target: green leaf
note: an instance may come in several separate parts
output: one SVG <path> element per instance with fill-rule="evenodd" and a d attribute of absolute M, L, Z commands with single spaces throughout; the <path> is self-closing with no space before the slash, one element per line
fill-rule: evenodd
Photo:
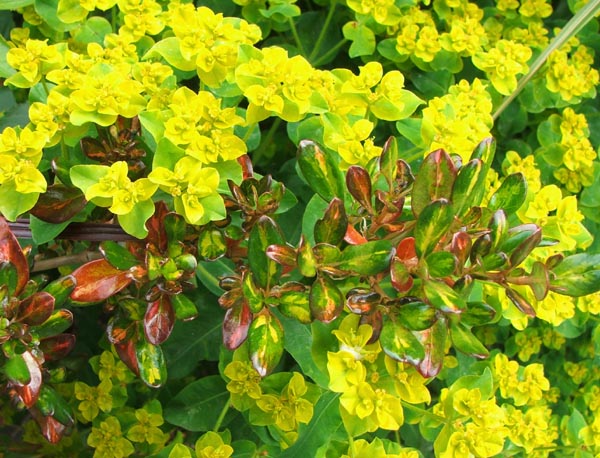
<path fill-rule="evenodd" d="M 429 328 L 434 324 L 437 319 L 436 309 L 425 303 L 419 301 L 415 301 L 399 306 L 396 315 L 398 323 L 404 326 L 410 330 L 421 331 Z"/>
<path fill-rule="evenodd" d="M 288 291 L 282 291 L 278 293 L 278 308 L 281 312 L 281 313 L 287 317 L 292 318 L 302 323 L 307 324 L 311 322 L 312 320 L 309 302 L 309 292 L 302 290 L 299 291 L 295 290 L 290 290 Z"/>
<path fill-rule="evenodd" d="M 112 27 L 109 21 L 102 17 L 98 16 L 93 16 L 86 20 L 82 27 L 78 29 L 73 38 L 77 42 L 86 45 L 90 43 L 97 43 L 103 46 L 105 37 L 112 32 Z"/>
<path fill-rule="evenodd" d="M 478 175 L 477 180 L 471 200 L 473 206 L 478 206 L 482 201 L 484 196 L 487 192 L 486 183 L 487 175 L 494 159 L 496 148 L 496 143 L 493 137 L 488 137 L 479 143 L 474 150 L 471 159 L 478 159 L 482 161 L 483 166 L 482 170 Z"/>
<path fill-rule="evenodd" d="M 425 295 L 432 306 L 442 311 L 452 313 L 458 313 L 466 308 L 466 302 L 460 295 L 449 286 L 443 282 L 432 280 L 423 281 L 423 286 Z"/>
<path fill-rule="evenodd" d="M 457 171 L 451 157 L 444 151 L 440 149 L 429 154 L 424 160 L 415 179 L 411 195 L 411 203 L 413 212 L 417 217 L 423 210 L 423 209 L 433 201 L 440 199 L 450 199 Z"/>
<path fill-rule="evenodd" d="M 40 17 L 54 30 L 60 32 L 64 32 L 78 28 L 81 24 L 64 22 L 62 18 L 58 16 L 58 0 L 35 0 L 34 3 L 35 10 Z"/>
<path fill-rule="evenodd" d="M 282 326 L 278 319 L 273 315 L 269 313 L 264 313 L 254 318 L 250 326 L 248 333 L 248 349 L 250 358 L 253 366 L 262 377 L 271 373 L 278 363 L 283 353 L 284 347 L 284 331 Z"/>
<path fill-rule="evenodd" d="M 415 241 L 415 247 L 418 257 L 426 256 L 433 251 L 437 244 L 444 238 L 454 220 L 454 212 L 452 207 L 446 199 L 439 199 L 427 205 L 421 210 L 417 220 L 414 233 Z"/>
<path fill-rule="evenodd" d="M 595 254 L 579 253 L 565 258 L 558 266 L 554 268 L 551 274 L 550 289 L 564 295 L 579 297 L 594 293 L 600 290 L 600 254 Z"/>
<path fill-rule="evenodd" d="M 15 221 L 18 217 L 32 208 L 37 201 L 40 193 L 36 192 L 24 194 L 17 191 L 14 180 L 10 180 L 0 186 L 0 212 L 8 221 Z"/>
<path fill-rule="evenodd" d="M 29 225 L 32 235 L 32 239 L 38 246 L 54 240 L 59 234 L 63 232 L 70 223 L 70 220 L 63 223 L 55 224 L 45 222 L 30 214 L 30 221 Z"/>
<path fill-rule="evenodd" d="M 266 256 L 266 249 L 271 245 L 284 243 L 284 238 L 278 226 L 272 218 L 262 215 L 252 228 L 248 243 L 248 263 L 257 284 L 262 288 L 267 289 L 277 283 L 278 278 L 281 273 L 281 266 Z"/>
<path fill-rule="evenodd" d="M 234 269 L 234 265 L 232 261 L 226 258 L 222 258 L 215 261 L 199 261 L 196 270 L 196 275 L 201 282 L 210 292 L 216 296 L 221 296 L 224 291 L 219 285 L 219 279 L 222 277 L 229 276 L 235 274 Z"/>
<path fill-rule="evenodd" d="M 42 386 L 36 407 L 40 409 L 41 413 L 45 416 L 52 417 L 62 424 L 67 426 L 73 424 L 75 420 L 69 404 L 52 388 L 46 385 Z"/>
<path fill-rule="evenodd" d="M 0 10 L 12 10 L 23 7 L 31 5 L 34 3 L 34 0 L 3 0 L 1 4 L 0 5 Z"/>
<path fill-rule="evenodd" d="M 356 21 L 352 21 L 345 24 L 342 29 L 344 37 L 352 42 L 348 54 L 351 58 L 362 56 L 369 56 L 373 54 L 376 48 L 376 40 L 375 35 L 369 27 Z"/>
<path fill-rule="evenodd" d="M 483 188 L 485 184 L 480 178 L 481 174 L 484 173 L 484 163 L 479 159 L 473 159 L 459 169 L 452 190 L 452 204 L 456 215 L 460 217 L 465 215 L 471 207 L 480 205 L 481 201 L 475 200 L 476 196 L 482 195 Z"/>
<path fill-rule="evenodd" d="M 441 251 L 437 252 L 434 252 L 428 255 L 426 259 L 429 275 L 436 278 L 446 277 L 453 274 L 457 264 L 457 259 L 452 253 L 445 251 Z"/>
<path fill-rule="evenodd" d="M 118 216 L 119 223 L 125 232 L 139 239 L 143 239 L 148 235 L 148 231 L 145 225 L 146 223 L 154 213 L 155 209 L 155 206 L 151 198 L 137 203 L 133 208 L 130 213 Z"/>
<path fill-rule="evenodd" d="M 302 140 L 299 145 L 297 157 L 297 162 L 300 169 L 301 173 L 308 185 L 326 201 L 330 202 L 335 196 L 343 200 L 344 196 L 344 178 L 339 166 L 339 159 L 335 153 L 329 151 L 325 152 L 314 142 L 310 140 Z"/>
<path fill-rule="evenodd" d="M 280 454 L 280 458 L 305 458 L 309 456 L 315 456 L 318 449 L 332 440 L 337 439 L 339 440 L 345 438 L 345 433 L 339 409 L 339 400 L 340 394 L 329 391 L 326 391 L 319 399 L 314 409 L 314 413 L 312 418 L 307 426 L 300 424 L 298 438 L 292 446 L 286 449 Z"/>
<path fill-rule="evenodd" d="M 192 452 L 189 447 L 181 443 L 177 443 L 172 446 L 172 448 L 169 452 L 168 457 L 166 454 L 164 458 L 192 458 Z M 162 457 L 162 452 L 161 450 L 161 454 L 157 455 Z M 167 448 L 163 450 L 169 450 Z"/>
<path fill-rule="evenodd" d="M 325 275 L 318 275 L 312 285 L 309 298 L 310 309 L 313 317 L 318 320 L 325 323 L 329 323 L 339 316 L 343 309 L 344 303 L 344 297 L 341 291 L 339 290 L 334 281 Z"/>
<path fill-rule="evenodd" d="M 378 240 L 369 242 L 359 245 L 348 245 L 342 252 L 336 267 L 344 271 L 349 271 L 354 272 L 360 275 L 375 275 L 389 267 L 393 252 L 391 242 L 384 240 Z"/>
<path fill-rule="evenodd" d="M 509 216 L 515 213 L 523 204 L 527 196 L 527 184 L 524 175 L 519 172 L 508 176 L 504 179 L 500 187 L 492 196 L 488 204 L 488 208 L 493 211 L 502 209 Z"/>
<path fill-rule="evenodd" d="M 45 322 L 38 326 L 36 326 L 36 333 L 40 339 L 57 335 L 67 330 L 73 323 L 73 314 L 70 310 L 64 309 L 55 310 Z"/>
<path fill-rule="evenodd" d="M 382 152 L 378 159 L 379 168 L 390 186 L 396 178 L 398 166 L 397 167 L 398 155 L 398 143 L 395 137 L 389 137 L 383 147 Z"/>
<path fill-rule="evenodd" d="M 392 358 L 398 361 L 416 364 L 425 357 L 425 351 L 423 346 L 411 331 L 398 322 L 387 320 L 384 324 L 379 340 L 385 353 Z"/>
<path fill-rule="evenodd" d="M 189 431 L 209 431 L 213 429 L 223 408 L 229 401 L 229 394 L 225 382 L 219 374 L 201 378 L 187 385 L 168 402 L 165 406 L 163 415 L 165 420 L 171 424 L 185 429 Z"/>
<path fill-rule="evenodd" d="M 498 313 L 491 305 L 483 302 L 473 302 L 469 301 L 467 304 L 467 309 L 461 313 L 461 323 L 462 323 L 469 327 L 488 324 L 494 320 Z"/>
<path fill-rule="evenodd" d="M 186 321 L 194 319 L 198 316 L 198 312 L 194 303 L 183 293 L 171 295 L 171 301 L 175 311 L 176 319 Z"/>
<path fill-rule="evenodd" d="M 425 357 L 415 366 L 422 376 L 427 378 L 434 377 L 441 371 L 445 355 L 446 341 L 448 332 L 447 321 L 443 316 L 438 318 L 436 322 L 428 329 L 421 331 L 415 331 L 415 334 L 425 349 Z"/>
<path fill-rule="evenodd" d="M 4 366 L 3 371 L 7 378 L 11 381 L 22 385 L 26 385 L 30 383 L 31 377 L 28 365 L 21 354 L 14 354 L 5 362 Z"/>
<path fill-rule="evenodd" d="M 316 221 L 314 229 L 314 238 L 316 243 L 325 243 L 333 245 L 338 245 L 343 239 L 347 229 L 348 223 L 343 201 L 336 197 L 330 203 L 322 219 Z"/>
<path fill-rule="evenodd" d="M 209 261 L 213 261 L 225 255 L 227 249 L 224 235 L 219 229 L 209 227 L 200 232 L 198 239 L 198 256 L 199 256 Z"/>
<path fill-rule="evenodd" d="M 163 353 L 160 346 L 150 344 L 144 339 L 140 339 L 135 345 L 135 349 L 140 377 L 147 385 L 154 388 L 158 388 L 166 382 L 167 376 L 167 369 Z"/>
<path fill-rule="evenodd" d="M 450 320 L 450 334 L 453 345 L 456 349 L 468 355 L 481 359 L 485 358 L 489 356 L 489 352 L 477 338 L 472 333 L 469 329 L 459 322 L 454 322 L 454 320 Z"/>
<path fill-rule="evenodd" d="M 242 291 L 245 298 L 248 306 L 252 312 L 252 313 L 256 313 L 260 312 L 265 304 L 265 299 L 263 290 L 257 287 L 253 279 L 252 272 L 248 272 L 244 277 L 242 283 Z"/>
<path fill-rule="evenodd" d="M 142 58 L 142 60 L 147 60 L 158 55 L 164 58 L 167 62 L 167 63 L 176 68 L 183 71 L 196 71 L 196 62 L 185 59 L 182 55 L 180 49 L 180 40 L 176 37 L 168 37 L 159 41 L 149 50 L 146 53 Z"/>
<path fill-rule="evenodd" d="M 302 370 L 303 374 L 310 378 L 323 389 L 327 389 L 329 381 L 328 375 L 320 370 L 312 356 L 311 352 L 306 350 L 313 347 L 313 334 L 311 331 L 311 327 L 292 319 L 282 319 L 282 323 L 285 331 L 285 349 L 294 359 L 299 365 Z"/>
<path fill-rule="evenodd" d="M 120 270 L 126 270 L 137 265 L 142 264 L 128 249 L 114 241 L 105 241 L 100 244 L 99 250 L 108 262 L 114 267 Z"/>

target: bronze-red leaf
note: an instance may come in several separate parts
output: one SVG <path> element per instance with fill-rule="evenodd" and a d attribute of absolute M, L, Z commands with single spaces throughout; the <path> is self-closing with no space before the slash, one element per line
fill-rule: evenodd
<path fill-rule="evenodd" d="M 44 353 L 44 358 L 49 361 L 53 361 L 61 359 L 67 355 L 73 348 L 75 346 L 76 338 L 74 334 L 61 334 L 41 340 L 39 346 L 40 350 Z"/>
<path fill-rule="evenodd" d="M 30 211 L 34 216 L 46 222 L 57 224 L 67 221 L 80 212 L 85 206 L 87 202 L 83 194 L 78 188 L 68 187 L 63 184 L 55 184 L 48 186 L 46 192 L 41 194 L 35 206 Z"/>
<path fill-rule="evenodd" d="M 76 279 L 77 285 L 71 294 L 71 299 L 80 302 L 97 302 L 105 300 L 128 286 L 132 281 L 131 272 L 117 269 L 104 259 L 98 259 L 85 264 L 75 270 L 72 274 Z"/>
<path fill-rule="evenodd" d="M 165 341 L 170 335 L 174 325 L 175 319 L 175 313 L 170 299 L 168 295 L 162 294 L 159 299 L 149 304 L 144 317 L 144 332 L 148 342 L 154 345 L 159 345 Z"/>
<path fill-rule="evenodd" d="M 33 407 L 37 401 L 39 396 L 42 383 L 42 375 L 40 365 L 33 355 L 29 351 L 25 351 L 22 355 L 30 374 L 30 381 L 26 384 L 13 383 L 13 388 L 27 408 Z"/>
<path fill-rule="evenodd" d="M 43 323 L 51 316 L 54 309 L 55 300 L 53 296 L 46 292 L 41 291 L 33 294 L 20 302 L 17 316 L 17 320 L 28 325 L 33 326 L 41 325 Z"/>
<path fill-rule="evenodd" d="M 19 295 L 29 280 L 29 267 L 25 256 L 16 238 L 11 232 L 8 224 L 4 218 L 0 216 L 0 262 L 9 262 L 14 265 L 17 271 L 17 282 L 16 289 L 14 293 L 15 296 Z"/>
<path fill-rule="evenodd" d="M 248 332 L 253 316 L 249 307 L 244 301 L 240 301 L 232 307 L 228 309 L 225 315 L 222 328 L 223 332 L 223 342 L 226 348 L 230 350 L 235 350 L 245 341 L 248 335 Z"/>

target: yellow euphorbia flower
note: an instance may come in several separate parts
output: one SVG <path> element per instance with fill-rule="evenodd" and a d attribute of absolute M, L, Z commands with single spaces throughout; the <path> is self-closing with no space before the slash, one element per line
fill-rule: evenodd
<path fill-rule="evenodd" d="M 214 212 L 221 209 L 224 217 L 224 205 L 222 199 L 217 192 L 220 177 L 216 169 L 209 167 L 202 167 L 202 163 L 193 157 L 186 156 L 179 160 L 172 171 L 164 167 L 155 167 L 148 177 L 151 182 L 159 186 L 174 197 L 175 210 L 184 217 L 189 224 L 200 224 L 204 221 L 208 221 L 214 216 Z M 206 203 L 210 205 L 211 214 L 205 207 Z M 213 208 L 216 204 L 217 210 Z"/>

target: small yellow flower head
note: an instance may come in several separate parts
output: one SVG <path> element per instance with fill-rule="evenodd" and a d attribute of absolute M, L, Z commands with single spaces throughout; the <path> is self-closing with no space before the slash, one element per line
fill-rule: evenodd
<path fill-rule="evenodd" d="M 522 159 L 516 151 L 507 151 L 503 165 L 503 172 L 507 175 L 519 172 L 523 174 L 527 182 L 528 190 L 536 194 L 541 188 L 540 171 L 535 162 L 535 158 L 533 155 L 529 155 Z"/>
<path fill-rule="evenodd" d="M 527 61 L 531 58 L 532 52 L 530 48 L 524 45 L 508 40 L 502 39 L 495 43 L 494 47 L 485 52 L 479 52 L 474 55 L 472 59 L 474 65 L 480 69 L 486 72 L 493 86 L 500 94 L 507 95 L 515 90 L 517 83 L 517 75 L 526 73 L 528 70 Z"/>
<path fill-rule="evenodd" d="M 399 453 L 389 453 L 387 452 L 381 439 L 376 438 L 370 443 L 363 439 L 355 440 L 348 451 L 349 455 L 342 455 L 342 458 L 419 458 L 419 454 L 416 450 L 406 449 L 399 450 Z"/>
<path fill-rule="evenodd" d="M 350 352 L 344 350 L 336 352 L 328 352 L 327 359 L 327 366 L 330 378 L 329 389 L 335 392 L 343 392 L 349 388 L 352 384 L 357 384 L 361 381 L 365 380 L 366 376 L 366 369 L 362 362 L 356 359 L 356 355 Z"/>
<path fill-rule="evenodd" d="M 381 351 L 380 345 L 378 341 L 371 344 L 367 344 L 372 334 L 372 330 L 371 326 L 364 324 L 359 325 L 360 316 L 353 314 L 348 314 L 341 322 L 339 329 L 332 331 L 340 343 L 340 350 L 352 354 L 356 360 L 360 360 L 364 359 L 372 363 Z"/>
<path fill-rule="evenodd" d="M 148 177 L 149 181 L 172 195 L 174 199 L 175 210 L 184 217 L 189 224 L 200 224 L 205 220 L 215 215 L 207 213 L 205 206 L 209 202 L 204 199 L 221 199 L 217 192 L 220 177 L 218 171 L 211 167 L 203 167 L 201 162 L 192 156 L 185 156 L 176 163 L 173 171 L 163 167 L 155 167 Z"/>
<path fill-rule="evenodd" d="M 134 453 L 134 448 L 130 441 L 123 437 L 119 420 L 115 417 L 110 416 L 105 420 L 100 423 L 98 427 L 94 426 L 87 440 L 88 445 L 96 449 L 94 453 L 94 458 L 107 457 L 122 458 L 127 457 Z"/>
<path fill-rule="evenodd" d="M 582 311 L 582 312 L 586 312 L 591 314 L 596 315 L 600 314 L 600 292 L 578 298 L 576 304 L 578 309 Z"/>
<path fill-rule="evenodd" d="M 127 438 L 133 442 L 153 444 L 164 444 L 168 438 L 168 435 L 163 432 L 159 427 L 165 422 L 161 413 L 153 412 L 146 408 L 142 408 L 135 411 L 135 415 L 137 423 L 130 428 L 127 432 Z"/>
<path fill-rule="evenodd" d="M 233 361 L 227 365 L 224 371 L 224 375 L 229 379 L 227 386 L 228 391 L 231 393 L 231 401 L 233 406 L 237 409 L 241 411 L 247 410 L 251 406 L 261 397 L 262 393 L 260 385 L 261 378 L 249 361 Z"/>
<path fill-rule="evenodd" d="M 542 340 L 538 333 L 536 328 L 530 328 L 516 334 L 515 339 L 515 343 L 519 350 L 518 356 L 521 361 L 526 362 L 530 359 L 532 355 L 539 353 L 541 348 Z"/>
<path fill-rule="evenodd" d="M 111 392 L 113 386 L 110 380 L 104 379 L 97 387 L 92 387 L 82 382 L 75 382 L 74 392 L 76 398 L 80 401 L 78 409 L 84 421 L 88 422 L 93 420 L 98 416 L 100 409 L 104 412 L 109 412 L 113 406 L 113 400 Z"/>
<path fill-rule="evenodd" d="M 551 211 L 555 211 L 562 197 L 562 191 L 555 185 L 548 185 L 540 189 L 534 196 L 533 200 L 529 204 L 525 212 L 524 216 L 529 220 L 543 225 Z"/>
<path fill-rule="evenodd" d="M 503 11 L 516 10 L 519 6 L 519 1 L 517 0 L 497 0 L 496 2 L 496 6 L 498 10 Z"/>
<path fill-rule="evenodd" d="M 562 99 L 568 102 L 577 97 L 591 97 L 595 96 L 595 86 L 600 82 L 600 76 L 597 70 L 587 63 L 587 58 L 574 62 L 565 49 L 554 51 L 549 57 L 546 74 L 546 87 L 552 92 L 559 93 Z"/>
<path fill-rule="evenodd" d="M 546 18 L 552 14 L 552 5 L 545 0 L 522 0 L 521 5 L 519 9 L 519 13 L 523 16 L 527 18 Z"/>
<path fill-rule="evenodd" d="M 340 404 L 349 414 L 357 417 L 362 420 L 365 420 L 368 431 L 373 431 L 379 428 L 391 430 L 396 430 L 404 423 L 403 410 L 400 399 L 390 394 L 383 389 L 379 388 L 375 389 L 367 382 L 362 382 L 358 384 L 350 386 L 348 390 L 344 392 L 340 398 Z"/>
<path fill-rule="evenodd" d="M 6 60 L 9 65 L 19 72 L 6 80 L 6 84 L 11 84 L 19 87 L 26 88 L 31 87 L 38 83 L 48 72 L 62 68 L 65 63 L 63 53 L 66 49 L 64 45 L 48 45 L 46 40 L 27 39 L 23 47 L 16 47 L 9 49 L 6 55 Z"/>
<path fill-rule="evenodd" d="M 347 3 L 349 8 L 362 15 L 371 15 L 377 23 L 390 26 L 397 24 L 401 18 L 401 10 L 394 4 L 394 0 L 370 0 L 366 1 L 362 0 L 348 0 Z"/>
<path fill-rule="evenodd" d="M 480 80 L 476 79 L 471 83 L 464 80 L 450 87 L 447 96 L 433 98 L 423 112 L 423 119 L 421 131 L 424 142 L 427 146 L 425 152 L 441 148 L 451 153 L 460 155 L 464 162 L 468 161 L 474 149 L 482 140 L 490 135 L 490 130 L 493 124 L 491 113 L 492 107 L 491 98 L 484 85 Z"/>
<path fill-rule="evenodd" d="M 431 402 L 431 395 L 426 385 L 427 381 L 412 365 L 396 361 L 386 355 L 385 358 L 385 365 L 389 375 L 393 378 L 396 394 L 404 401 L 415 404 L 422 403 L 427 403 Z"/>
<path fill-rule="evenodd" d="M 586 381 L 590 374 L 588 369 L 584 363 L 577 363 L 570 361 L 566 361 L 563 366 L 564 370 L 570 377 L 575 384 L 580 385 Z"/>
<path fill-rule="evenodd" d="M 220 435 L 214 432 L 210 431 L 199 438 L 195 445 L 196 458 L 227 458 L 231 456 L 234 450 L 230 445 L 225 443 Z"/>
<path fill-rule="evenodd" d="M 516 445 L 524 448 L 528 455 L 532 454 L 536 448 L 542 448 L 551 447 L 558 437 L 557 427 L 551 423 L 552 412 L 547 406 L 536 406 L 528 408 L 525 412 L 505 403 L 503 407 L 506 413 L 507 423 L 509 430 L 509 439 Z"/>
<path fill-rule="evenodd" d="M 424 26 L 419 32 L 418 37 L 413 54 L 418 58 L 426 62 L 431 62 L 442 48 L 440 41 L 440 37 L 437 30 L 434 26 Z"/>
<path fill-rule="evenodd" d="M 504 441 L 508 431 L 506 428 L 500 428 L 493 430 L 479 426 L 474 423 L 469 422 L 465 426 L 457 428 L 451 435 L 447 443 L 445 450 L 436 452 L 436 456 L 443 458 L 453 458 L 476 457 L 486 458 L 494 456 L 501 452 L 504 446 Z"/>

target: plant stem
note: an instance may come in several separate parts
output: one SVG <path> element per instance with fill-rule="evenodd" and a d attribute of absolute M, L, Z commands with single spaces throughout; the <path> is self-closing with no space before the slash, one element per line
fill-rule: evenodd
<path fill-rule="evenodd" d="M 310 61 L 317 57 L 321 47 L 327 31 L 330 25 L 336 6 L 336 0 L 332 0 L 330 7 L 323 26 L 316 41 L 312 51 L 308 59 Z"/>
<path fill-rule="evenodd" d="M 218 433 L 218 432 L 225 417 L 229 410 L 230 406 L 230 398 L 229 397 L 223 408 L 217 420 L 213 429 L 213 432 Z"/>
<path fill-rule="evenodd" d="M 306 53 L 303 46 L 299 36 L 294 22 L 292 18 L 289 18 L 288 23 L 289 21 L 290 28 L 296 44 L 296 46 L 302 56 L 306 56 Z"/>
<path fill-rule="evenodd" d="M 335 45 L 327 52 L 313 62 L 313 66 L 316 67 L 322 63 L 323 62 L 327 61 L 330 57 L 334 55 L 338 52 L 340 48 L 348 42 L 349 41 L 345 38 L 341 40 Z"/>
<path fill-rule="evenodd" d="M 276 131 L 279 127 L 282 121 L 278 116 L 274 121 L 266 136 L 252 156 L 253 162 L 254 164 L 258 164 L 264 153 L 269 146 L 272 142 Z"/>
<path fill-rule="evenodd" d="M 559 33 L 531 65 L 528 73 L 520 79 L 514 91 L 505 98 L 500 106 L 492 116 L 495 121 L 501 114 L 520 93 L 527 84 L 539 70 L 546 61 L 552 52 L 558 49 L 565 43 L 574 36 L 592 19 L 593 19 L 600 9 L 600 0 L 590 0 L 574 15 Z"/>
<path fill-rule="evenodd" d="M 67 255 L 49 259 L 44 259 L 34 262 L 31 272 L 39 272 L 54 269 L 65 265 L 74 264 L 82 264 L 94 260 L 99 259 L 103 257 L 101 253 L 92 251 L 86 251 L 73 255 Z"/>

